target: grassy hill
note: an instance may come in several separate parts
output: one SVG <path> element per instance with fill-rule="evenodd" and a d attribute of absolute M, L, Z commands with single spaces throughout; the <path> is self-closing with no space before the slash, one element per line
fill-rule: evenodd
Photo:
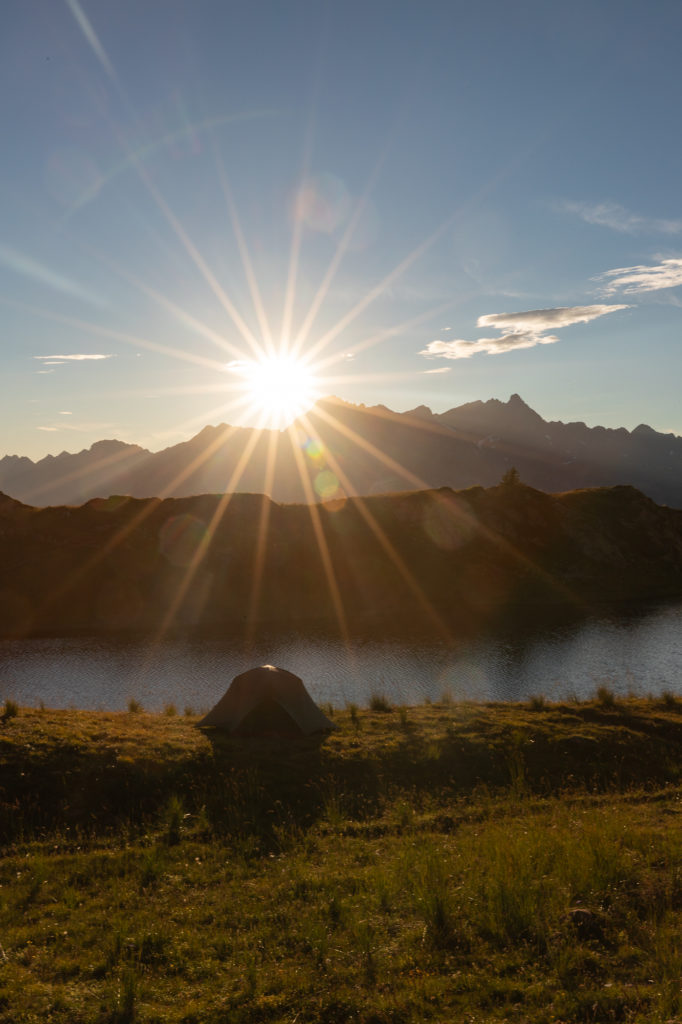
<path fill-rule="evenodd" d="M 353 499 L 314 506 L 277 504 L 260 495 L 207 495 L 183 499 L 110 498 L 78 507 L 34 508 L 0 497 L 0 634 L 154 632 L 211 630 L 236 638 L 278 628 L 319 628 L 338 635 L 350 630 L 389 636 L 412 628 L 440 636 L 480 631 L 512 616 L 537 616 L 543 608 L 561 607 L 583 615 L 600 602 L 635 601 L 682 595 L 682 511 L 659 506 L 630 486 L 548 495 L 518 483 L 485 489 L 421 491 Z"/>
<path fill-rule="evenodd" d="M 237 742 L 203 733 L 185 716 L 18 709 L 7 704 L 0 731 L 0 1021 L 107 1022 L 363 1022 L 676 1020 L 682 1013 L 682 821 L 682 704 L 672 697 L 617 701 L 605 689 L 592 701 L 548 706 L 540 698 L 525 705 L 444 704 L 393 708 L 377 697 L 372 708 L 334 712 L 339 730 L 319 745 Z"/>

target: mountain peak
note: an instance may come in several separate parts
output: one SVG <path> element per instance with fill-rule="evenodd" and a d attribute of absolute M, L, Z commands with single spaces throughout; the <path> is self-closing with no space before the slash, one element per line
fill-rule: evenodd
<path fill-rule="evenodd" d="M 427 420 L 431 420 L 434 415 L 431 409 L 427 405 L 422 404 L 404 413 L 406 417 L 423 419 Z"/>
<path fill-rule="evenodd" d="M 649 436 L 653 435 L 657 432 L 650 426 L 648 424 L 640 423 L 632 432 L 633 435 L 642 436 Z"/>
<path fill-rule="evenodd" d="M 93 443 L 89 449 L 90 453 L 101 455 L 114 454 L 125 450 L 134 451 L 142 451 L 143 449 L 136 445 L 127 443 L 116 439 L 102 439 Z"/>

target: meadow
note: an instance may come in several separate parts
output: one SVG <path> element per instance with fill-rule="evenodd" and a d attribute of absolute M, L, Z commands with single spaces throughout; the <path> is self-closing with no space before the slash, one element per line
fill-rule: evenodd
<path fill-rule="evenodd" d="M 7 701 L 0 721 L 0 1022 L 236 1024 L 247 1022 L 406 1024 L 419 1021 L 668 1021 L 682 1019 L 682 702 L 673 697 L 618 700 L 604 688 L 593 700 L 553 705 L 540 698 L 524 704 L 438 704 L 395 708 L 378 694 L 367 707 L 332 712 L 339 729 L 322 742 L 232 741 L 200 732 L 191 709 L 149 715 L 134 701 L 124 713 L 19 708 Z"/>

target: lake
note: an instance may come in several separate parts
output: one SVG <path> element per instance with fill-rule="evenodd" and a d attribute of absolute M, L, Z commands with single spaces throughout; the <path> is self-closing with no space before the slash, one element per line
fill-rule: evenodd
<path fill-rule="evenodd" d="M 373 693 L 381 693 L 395 703 L 415 704 L 450 693 L 454 699 L 516 701 L 540 694 L 551 700 L 591 696 L 599 686 L 608 686 L 617 694 L 659 694 L 665 690 L 682 694 L 682 608 L 679 604 L 625 617 L 608 616 L 525 634 L 524 638 L 510 634 L 449 645 L 442 643 L 354 640 L 350 651 L 339 641 L 320 637 L 280 636 L 256 645 L 249 653 L 223 640 L 170 640 L 156 646 L 149 642 L 76 637 L 0 641 L 0 700 L 11 698 L 21 705 L 110 710 L 124 710 L 132 697 L 149 710 L 160 710 L 171 702 L 181 711 L 189 705 L 196 711 L 210 708 L 225 691 L 234 675 L 257 664 L 271 663 L 300 674 L 316 701 L 342 707 L 351 702 L 365 706 Z"/>

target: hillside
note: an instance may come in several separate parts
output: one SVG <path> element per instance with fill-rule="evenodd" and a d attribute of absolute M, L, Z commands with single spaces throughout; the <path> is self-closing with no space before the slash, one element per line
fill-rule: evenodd
<path fill-rule="evenodd" d="M 597 603 L 654 599 L 682 595 L 682 511 L 660 507 L 631 487 L 615 487 L 549 495 L 521 484 L 502 484 L 488 489 L 417 491 L 308 506 L 278 504 L 258 494 L 208 495 L 182 499 L 115 498 L 91 501 L 81 507 L 33 508 L 3 496 L 0 500 L 0 628 L 4 635 L 44 632 L 206 629 L 237 637 L 273 627 L 391 635 L 409 628 L 441 635 L 481 630 L 507 618 L 557 605 L 581 614 Z"/>
<path fill-rule="evenodd" d="M 682 508 L 682 438 L 657 432 L 643 423 L 631 432 L 576 423 L 546 422 L 516 395 L 507 401 L 473 402 L 436 415 L 424 405 L 403 414 L 381 407 L 356 406 L 337 399 L 323 399 L 289 433 L 218 425 L 206 427 L 193 438 L 156 453 L 118 441 L 102 441 L 79 453 L 48 456 L 36 463 L 13 455 L 0 459 L 0 491 L 34 506 L 81 504 L 93 498 L 119 494 L 172 497 L 224 492 L 265 493 L 277 502 L 313 502 L 338 494 L 363 495 L 417 488 L 492 486 L 514 464 L 527 484 L 548 492 L 598 486 L 633 485 L 658 502 Z"/>

